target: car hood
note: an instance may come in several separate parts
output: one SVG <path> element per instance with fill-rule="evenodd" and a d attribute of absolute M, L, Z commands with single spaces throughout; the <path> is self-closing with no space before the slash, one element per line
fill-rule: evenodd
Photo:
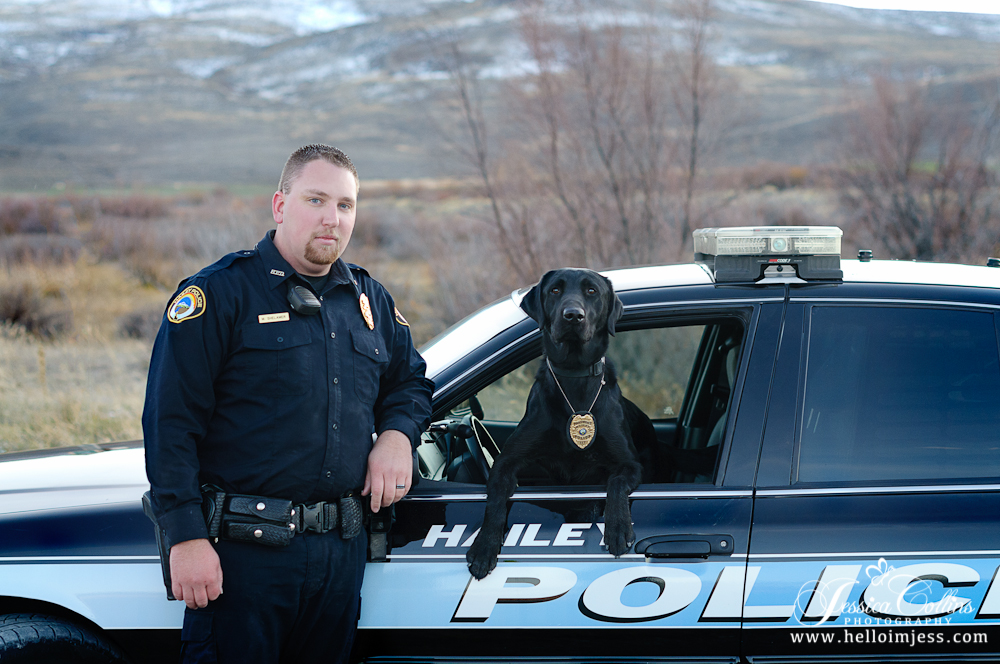
<path fill-rule="evenodd" d="M 149 486 L 145 473 L 144 450 L 140 448 L 85 453 L 58 453 L 38 458 L 14 458 L 9 460 L 0 458 L 0 514 L 9 514 L 74 507 L 132 503 L 138 503 Z"/>

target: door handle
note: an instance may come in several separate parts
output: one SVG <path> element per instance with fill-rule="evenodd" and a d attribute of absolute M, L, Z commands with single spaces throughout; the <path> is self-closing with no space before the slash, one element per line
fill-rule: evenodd
<path fill-rule="evenodd" d="M 732 537 L 728 535 L 708 535 L 682 534 L 680 535 L 659 535 L 646 538 L 636 543 L 635 552 L 652 559 L 689 558 L 707 558 L 712 555 L 730 555 L 733 551 L 734 546 Z"/>

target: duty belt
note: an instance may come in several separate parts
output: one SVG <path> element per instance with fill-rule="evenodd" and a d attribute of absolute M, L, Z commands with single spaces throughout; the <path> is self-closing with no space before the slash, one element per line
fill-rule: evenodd
<path fill-rule="evenodd" d="M 354 496 L 347 496 L 336 501 L 320 502 L 309 504 L 294 504 L 289 500 L 242 494 L 228 494 L 213 486 L 206 485 L 202 487 L 203 499 L 203 509 L 210 538 L 218 538 L 262 544 L 268 546 L 287 546 L 295 535 L 308 532 L 323 533 L 339 528 L 342 539 L 353 539 L 361 532 L 363 512 L 360 500 Z"/>

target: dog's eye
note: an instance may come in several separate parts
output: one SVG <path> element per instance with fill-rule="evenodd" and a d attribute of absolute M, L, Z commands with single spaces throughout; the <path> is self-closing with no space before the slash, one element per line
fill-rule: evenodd
<path fill-rule="evenodd" d="M 558 287 L 553 287 L 550 291 L 550 293 L 554 295 L 558 295 L 561 293 L 561 289 Z"/>
<path fill-rule="evenodd" d="M 596 288 L 591 287 L 586 290 L 587 295 L 595 295 L 597 291 Z"/>

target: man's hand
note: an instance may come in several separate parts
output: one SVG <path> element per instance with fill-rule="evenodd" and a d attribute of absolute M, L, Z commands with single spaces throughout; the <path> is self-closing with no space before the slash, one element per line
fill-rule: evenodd
<path fill-rule="evenodd" d="M 171 547 L 169 554 L 169 560 L 172 583 L 172 593 L 176 599 L 184 601 L 188 608 L 193 609 L 206 607 L 209 601 L 214 601 L 222 592 L 222 584 L 223 576 L 219 558 L 214 548 L 206 538 L 181 542 Z"/>
<path fill-rule="evenodd" d="M 411 485 L 413 466 L 412 448 L 408 437 L 399 431 L 387 430 L 379 435 L 369 456 L 365 484 L 361 495 L 371 495 L 371 512 L 378 512 L 381 507 L 388 507 L 406 495 Z"/>

